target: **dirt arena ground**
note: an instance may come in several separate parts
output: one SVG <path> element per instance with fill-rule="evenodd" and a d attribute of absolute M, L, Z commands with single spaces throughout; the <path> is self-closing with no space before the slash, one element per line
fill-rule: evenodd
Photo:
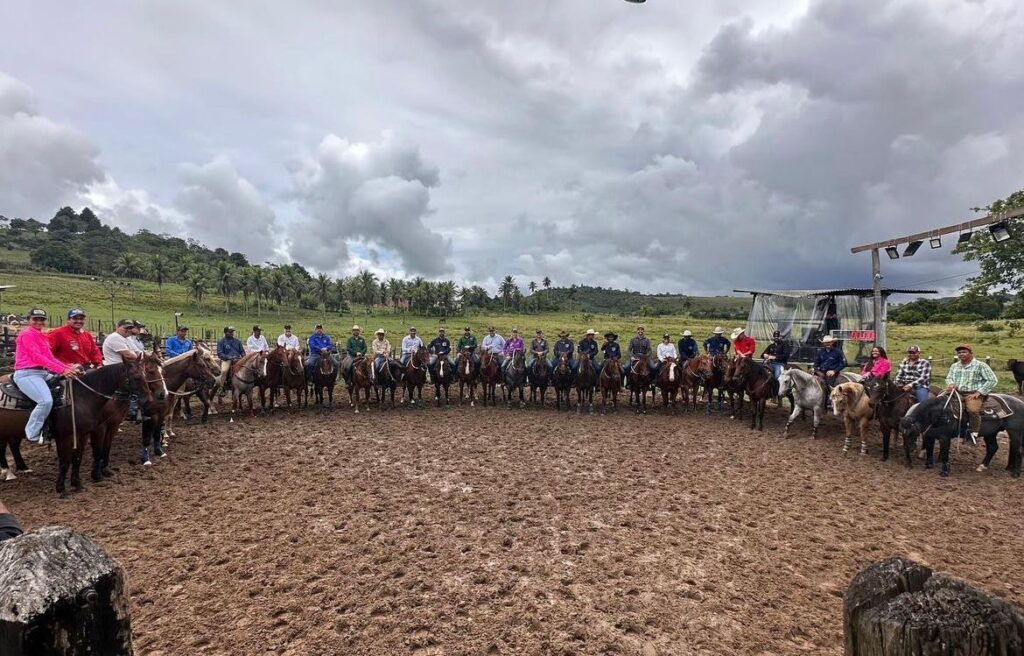
<path fill-rule="evenodd" d="M 146 471 L 136 464 L 135 432 L 126 427 L 112 455 L 118 476 L 61 502 L 53 495 L 51 453 L 28 451 L 36 472 L 0 486 L 0 494 L 30 528 L 56 523 L 74 526 L 96 538 L 126 567 L 138 654 L 758 654 L 841 654 L 841 596 L 852 575 L 872 561 L 901 553 L 969 579 L 1017 603 L 1023 602 L 1021 485 L 1004 472 L 1006 447 L 997 456 L 999 468 L 982 475 L 972 471 L 982 452 L 965 447 L 955 454 L 953 478 L 894 462 L 880 463 L 876 437 L 871 456 L 842 455 L 838 421 L 829 416 L 824 439 L 779 438 L 782 416 L 771 407 L 764 435 L 722 417 L 648 415 L 578 416 L 538 410 L 416 410 L 283 414 L 181 429 L 167 457 Z"/>

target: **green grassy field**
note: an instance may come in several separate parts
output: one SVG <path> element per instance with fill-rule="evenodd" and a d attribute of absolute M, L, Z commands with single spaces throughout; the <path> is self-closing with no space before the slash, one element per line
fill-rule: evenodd
<path fill-rule="evenodd" d="M 165 336 L 174 325 L 174 312 L 182 312 L 181 321 L 190 326 L 194 334 L 219 335 L 226 324 L 235 325 L 244 339 L 253 324 L 259 322 L 270 337 L 276 336 L 285 322 L 291 323 L 298 334 L 307 335 L 319 321 L 335 339 L 348 333 L 354 322 L 368 332 L 384 327 L 394 345 L 410 325 L 416 325 L 422 335 L 433 335 L 439 326 L 448 326 L 449 336 L 459 334 L 463 326 L 470 325 L 480 337 L 488 324 L 494 324 L 505 336 L 515 326 L 528 338 L 538 327 L 553 339 L 560 329 L 567 329 L 577 339 L 590 326 L 600 333 L 610 329 L 627 339 L 640 321 L 654 339 L 669 331 L 675 341 L 684 329 L 691 329 L 700 342 L 720 323 L 727 331 L 741 323 L 734 320 L 693 319 L 683 316 L 668 316 L 639 319 L 614 315 L 584 315 L 580 313 L 550 313 L 536 314 L 484 313 L 444 318 L 416 316 L 398 313 L 382 308 L 369 309 L 358 306 L 344 316 L 293 307 L 264 307 L 259 318 L 254 307 L 243 313 L 240 294 L 226 313 L 221 297 L 211 294 L 198 309 L 180 285 L 166 284 L 161 291 L 154 282 L 133 281 L 131 288 L 119 288 L 114 299 L 114 318 L 136 317 Z M 954 346 L 963 341 L 972 342 L 977 356 L 988 359 L 1000 377 L 1000 390 L 1014 390 L 1013 377 L 1004 369 L 1008 358 L 1024 359 L 1024 333 L 1012 336 L 1004 322 L 993 321 L 998 332 L 979 332 L 975 326 L 967 324 L 927 324 L 915 326 L 888 325 L 891 357 L 897 361 L 908 344 L 919 344 L 926 356 L 934 358 L 937 377 L 942 376 L 952 359 Z M 24 313 L 31 307 L 39 306 L 61 319 L 70 306 L 86 309 L 91 329 L 98 320 L 104 333 L 110 329 L 111 309 L 110 297 L 102 282 L 85 277 L 0 272 L 0 285 L 16 285 L 2 294 L 2 313 Z"/>

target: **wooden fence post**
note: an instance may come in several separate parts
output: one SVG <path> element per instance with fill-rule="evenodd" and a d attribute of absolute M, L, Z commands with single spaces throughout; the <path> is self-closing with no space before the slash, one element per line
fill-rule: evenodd
<path fill-rule="evenodd" d="M 27 656 L 31 654 L 49 654 L 65 656 L 93 655 L 128 656 L 132 655 L 131 632 L 123 569 L 92 540 L 80 532 L 66 527 L 47 527 L 4 542 L 0 546 L 0 654 L 7 656 Z"/>
<path fill-rule="evenodd" d="M 936 573 L 924 565 L 897 557 L 877 563 L 860 572 L 851 583 L 844 598 L 844 630 L 845 652 L 848 656 L 885 656 L 927 654 L 969 656 L 1009 656 L 1024 653 L 1024 614 L 1021 609 L 949 575 Z"/>

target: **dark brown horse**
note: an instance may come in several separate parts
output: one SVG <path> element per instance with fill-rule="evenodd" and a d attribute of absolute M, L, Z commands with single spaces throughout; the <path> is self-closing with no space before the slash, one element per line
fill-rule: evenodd
<path fill-rule="evenodd" d="M 172 427 L 175 416 L 181 416 L 187 421 L 192 420 L 191 399 L 194 395 L 199 399 L 202 406 L 201 423 L 206 423 L 210 414 L 216 414 L 213 403 L 217 385 L 215 380 L 213 384 L 208 386 L 200 386 L 188 378 L 180 389 L 171 389 L 175 398 L 173 411 L 168 415 L 168 425 Z M 220 376 L 220 364 L 205 343 L 197 340 L 195 344 L 195 350 L 199 352 L 202 359 L 216 379 Z"/>
<path fill-rule="evenodd" d="M 528 381 L 530 386 L 531 394 L 530 393 L 531 403 L 535 403 L 539 390 L 539 395 L 541 407 L 543 407 L 547 389 L 550 383 L 550 375 L 546 358 L 535 356 L 533 361 L 527 372 Z"/>
<path fill-rule="evenodd" d="M 166 414 L 161 418 L 163 438 L 174 437 L 172 422 L 173 410 L 177 403 L 178 399 L 191 393 L 183 390 L 187 387 L 186 383 L 191 383 L 193 389 L 207 387 L 211 389 L 216 382 L 216 376 L 209 367 L 207 362 L 200 351 L 194 349 L 162 362 L 162 372 L 169 396 Z M 94 466 L 94 479 L 96 471 Z"/>
<path fill-rule="evenodd" d="M 415 352 L 411 354 L 403 369 L 403 375 L 405 382 L 405 392 L 403 396 L 403 404 L 407 399 L 410 406 L 415 405 L 417 398 L 422 404 L 422 393 L 426 380 L 429 361 L 429 355 L 426 347 L 420 346 Z"/>
<path fill-rule="evenodd" d="M 598 381 L 596 368 L 589 354 L 581 353 L 579 357 L 577 373 L 575 379 L 575 385 L 577 393 L 577 412 L 581 414 L 583 405 L 588 405 L 590 414 L 594 412 L 593 398 L 595 389 Z"/>
<path fill-rule="evenodd" d="M 431 380 L 435 389 L 435 403 L 438 408 L 441 404 L 441 393 L 444 392 L 444 400 L 446 408 L 450 406 L 450 388 L 455 377 L 454 368 L 446 355 L 438 355 L 434 363 L 430 368 L 430 374 Z"/>
<path fill-rule="evenodd" d="M 662 364 L 661 368 L 655 381 L 656 388 L 660 390 L 662 395 L 663 407 L 667 407 L 671 401 L 672 406 L 676 406 L 676 396 L 683 383 L 682 366 L 681 368 L 674 358 L 668 356 Z"/>
<path fill-rule="evenodd" d="M 269 391 L 269 410 L 274 410 L 277 395 L 282 384 L 286 362 L 286 351 L 284 347 L 279 345 L 269 351 L 267 355 L 265 388 Z"/>
<path fill-rule="evenodd" d="M 696 412 L 700 390 L 704 387 L 713 374 L 712 361 L 708 355 L 700 355 L 686 361 L 682 371 L 683 379 L 681 386 L 682 402 L 684 409 L 691 409 Z"/>
<path fill-rule="evenodd" d="M 352 372 L 351 381 L 347 387 L 350 398 L 350 407 L 354 406 L 356 415 L 360 412 L 360 398 L 361 392 L 365 400 L 365 408 L 368 412 L 370 408 L 371 392 L 373 381 L 373 376 L 371 359 L 365 356 L 356 357 L 352 366 Z"/>
<path fill-rule="evenodd" d="M 480 378 L 483 397 L 483 403 L 485 407 L 489 398 L 492 406 L 496 405 L 496 392 L 497 386 L 501 378 L 501 370 L 496 355 L 486 350 L 481 354 L 480 373 Z"/>
<path fill-rule="evenodd" d="M 914 390 L 906 391 L 885 376 L 880 379 L 873 379 L 865 385 L 872 405 L 881 430 L 883 446 L 882 461 L 887 460 L 890 453 L 890 444 L 893 434 L 900 435 L 900 421 L 917 401 Z"/>
<path fill-rule="evenodd" d="M 602 414 L 606 414 L 609 396 L 611 397 L 613 409 L 617 413 L 617 400 L 619 391 L 622 385 L 622 366 L 618 359 L 614 358 L 604 360 L 599 379 L 599 386 L 601 390 L 602 398 Z"/>
<path fill-rule="evenodd" d="M 285 350 L 285 358 L 282 370 L 281 386 L 284 392 L 286 406 L 291 408 L 291 393 L 295 392 L 296 406 L 297 410 L 300 406 L 308 406 L 308 387 L 305 375 L 305 369 L 302 355 L 297 349 Z M 271 393 L 271 408 L 273 408 L 274 389 Z"/>
<path fill-rule="evenodd" d="M 461 406 L 465 397 L 465 388 L 468 388 L 471 408 L 475 405 L 475 398 L 478 374 L 473 358 L 472 352 L 464 350 L 458 354 L 456 365 L 456 370 L 459 383 L 459 402 Z"/>
<path fill-rule="evenodd" d="M 739 394 L 741 398 L 743 393 L 750 397 L 751 405 L 751 423 L 750 428 L 763 431 L 763 421 L 768 399 L 772 398 L 776 395 L 777 387 L 772 370 L 760 363 L 755 362 L 749 357 L 737 357 L 734 361 L 732 368 L 732 375 L 736 387 L 741 390 Z"/>
<path fill-rule="evenodd" d="M 377 368 L 375 380 L 375 388 L 376 398 L 380 407 L 385 408 L 386 395 L 390 392 L 391 408 L 395 409 L 395 396 L 397 387 L 401 384 L 402 380 L 403 372 L 399 363 L 392 358 L 387 357 L 382 365 Z"/>
<path fill-rule="evenodd" d="M 573 386 L 573 372 L 569 362 L 569 353 L 562 353 L 557 360 L 551 378 L 553 386 L 556 392 L 556 410 L 560 410 L 563 400 L 567 411 L 571 409 L 570 393 Z"/>
<path fill-rule="evenodd" d="M 630 404 L 635 406 L 637 414 L 646 414 L 646 394 L 651 384 L 650 366 L 647 357 L 642 357 L 631 363 L 627 376 L 630 394 Z"/>
<path fill-rule="evenodd" d="M 337 380 L 339 369 L 332 355 L 325 353 L 320 355 L 313 370 L 312 379 L 311 381 L 313 386 L 315 403 L 322 408 L 324 405 L 324 395 L 326 390 L 328 403 L 327 407 L 333 408 L 333 392 Z"/>
<path fill-rule="evenodd" d="M 705 414 L 709 416 L 712 412 L 712 401 L 713 397 L 712 392 L 718 389 L 718 400 L 717 402 L 719 411 L 723 410 L 724 400 L 724 394 L 728 391 L 727 378 L 727 370 L 730 364 L 730 360 L 726 354 L 717 354 L 710 357 L 711 367 L 711 373 L 705 381 L 703 386 L 706 397 L 706 407 Z"/>

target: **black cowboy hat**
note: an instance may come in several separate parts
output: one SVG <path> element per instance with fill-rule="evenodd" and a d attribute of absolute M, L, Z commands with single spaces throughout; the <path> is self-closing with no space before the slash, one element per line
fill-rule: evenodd
<path fill-rule="evenodd" d="M 611 332 L 606 332 L 604 335 L 606 338 L 617 339 L 618 337 L 617 333 Z"/>

